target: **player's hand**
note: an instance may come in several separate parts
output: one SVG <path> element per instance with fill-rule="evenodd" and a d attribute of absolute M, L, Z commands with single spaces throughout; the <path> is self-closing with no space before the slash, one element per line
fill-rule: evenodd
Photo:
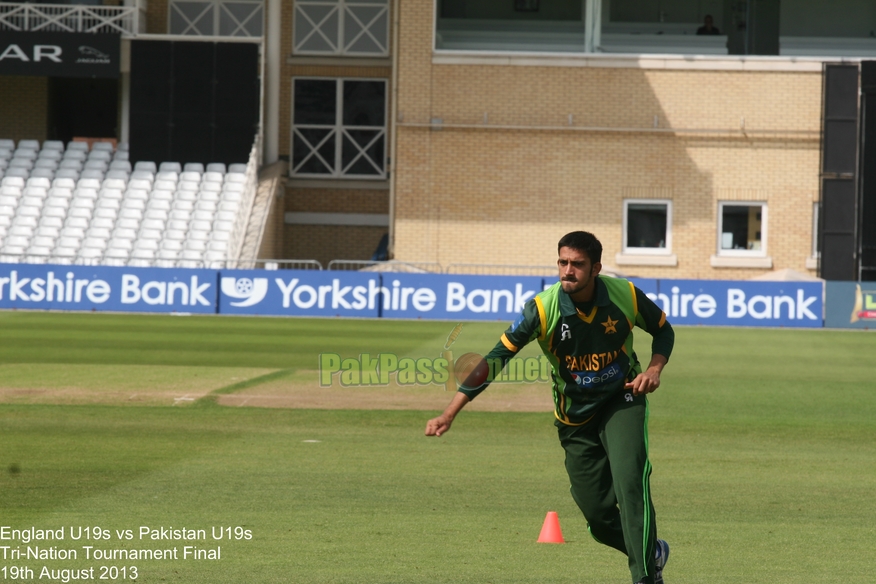
<path fill-rule="evenodd" d="M 651 393 L 659 387 L 660 383 L 660 377 L 658 372 L 650 368 L 649 369 L 640 374 L 631 382 L 625 383 L 625 389 L 632 390 L 633 395 L 642 395 Z"/>
<path fill-rule="evenodd" d="M 439 437 L 450 429 L 453 420 L 449 416 L 442 415 L 428 421 L 426 426 L 425 433 L 426 436 L 434 436 Z"/>

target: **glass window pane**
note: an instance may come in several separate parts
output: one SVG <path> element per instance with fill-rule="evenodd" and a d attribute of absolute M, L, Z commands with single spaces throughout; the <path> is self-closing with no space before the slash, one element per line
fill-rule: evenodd
<path fill-rule="evenodd" d="M 385 97 L 386 83 L 381 81 L 361 81 L 350 80 L 344 81 L 343 114 L 343 126 L 376 126 L 381 127 L 385 125 Z"/>
<path fill-rule="evenodd" d="M 384 137 L 382 131 L 360 130 L 350 130 L 345 133 L 342 150 L 342 166 L 346 175 L 381 175 L 383 171 L 383 163 Z"/>
<path fill-rule="evenodd" d="M 171 7 L 171 15 L 170 24 L 171 34 L 202 35 L 210 35 L 214 34 L 213 27 L 213 22 L 215 5 L 207 2 L 174 2 Z"/>
<path fill-rule="evenodd" d="M 293 139 L 292 168 L 294 174 L 332 174 L 334 165 L 335 135 L 328 136 L 333 131 L 318 129 L 296 129 Z"/>
<path fill-rule="evenodd" d="M 344 37 L 344 45 L 346 53 L 360 53 L 381 54 L 385 52 L 387 44 L 388 28 L 388 12 L 385 7 L 377 6 L 348 6 L 345 13 Z"/>
<path fill-rule="evenodd" d="M 653 204 L 631 203 L 627 207 L 627 247 L 636 248 L 666 248 L 667 221 L 667 206 L 663 204 Z"/>
<path fill-rule="evenodd" d="M 721 250 L 762 250 L 761 231 L 762 205 L 725 205 L 722 210 Z"/>
<path fill-rule="evenodd" d="M 340 17 L 338 6 L 312 5 L 298 5 L 296 8 L 294 26 L 294 46 L 296 51 L 311 52 L 334 53 L 337 49 Z"/>
<path fill-rule="evenodd" d="M 336 125 L 336 117 L 337 82 L 333 80 L 295 80 L 294 111 L 294 124 Z"/>
<path fill-rule="evenodd" d="M 232 2 L 226 2 L 221 5 L 219 27 L 219 34 L 223 36 L 262 36 L 262 4 L 248 2 L 244 3 Z"/>

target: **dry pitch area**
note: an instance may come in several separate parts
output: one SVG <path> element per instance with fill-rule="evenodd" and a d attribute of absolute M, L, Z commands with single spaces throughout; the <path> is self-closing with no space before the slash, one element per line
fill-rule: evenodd
<path fill-rule="evenodd" d="M 233 407 L 250 407 L 340 409 L 442 410 L 453 396 L 442 385 L 401 386 L 393 381 L 386 386 L 342 387 L 338 382 L 329 387 L 320 387 L 316 370 L 289 370 L 232 367 L 18 363 L 0 365 L 0 403 L 82 404 L 184 406 L 215 392 L 218 404 Z M 476 411 L 503 411 L 550 412 L 552 408 L 550 387 L 547 383 L 517 384 L 496 384 L 471 404 L 470 409 Z"/>

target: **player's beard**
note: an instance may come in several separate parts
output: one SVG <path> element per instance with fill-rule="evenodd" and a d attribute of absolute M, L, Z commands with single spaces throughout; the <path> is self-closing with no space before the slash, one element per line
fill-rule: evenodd
<path fill-rule="evenodd" d="M 570 295 L 572 295 L 583 290 L 588 284 L 591 278 L 589 275 L 583 279 L 577 279 L 573 281 L 561 277 L 561 284 L 563 291 Z"/>

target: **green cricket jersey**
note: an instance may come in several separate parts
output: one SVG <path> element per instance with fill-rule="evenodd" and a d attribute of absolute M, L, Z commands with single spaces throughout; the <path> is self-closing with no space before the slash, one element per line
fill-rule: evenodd
<path fill-rule="evenodd" d="M 624 385 L 642 371 L 633 348 L 633 325 L 638 326 L 652 335 L 652 352 L 669 358 L 674 344 L 674 332 L 663 311 L 640 290 L 626 279 L 597 276 L 594 300 L 588 303 L 576 305 L 558 282 L 526 303 L 522 314 L 505 332 L 495 347 L 485 358 L 490 365 L 491 373 L 487 381 L 477 388 L 459 387 L 471 400 L 485 389 L 512 357 L 529 342 L 537 340 L 551 364 L 555 415 L 560 422 L 569 425 L 583 425 L 595 414 L 604 402 L 624 389 Z"/>

